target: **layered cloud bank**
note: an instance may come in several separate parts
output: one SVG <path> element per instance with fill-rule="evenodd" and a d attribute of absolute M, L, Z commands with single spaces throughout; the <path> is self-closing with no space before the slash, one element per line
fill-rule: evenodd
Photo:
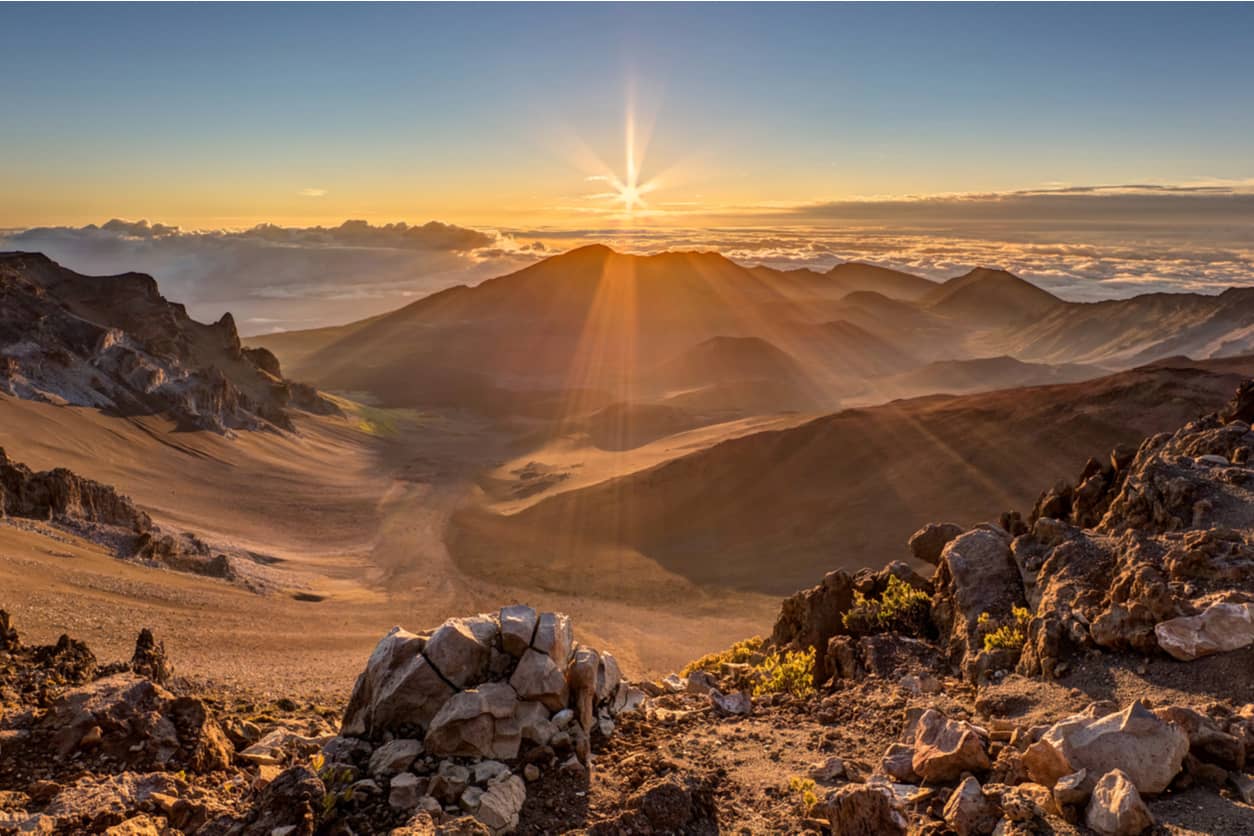
<path fill-rule="evenodd" d="M 1155 291 L 1213 293 L 1254 280 L 1254 198 L 1205 186 L 1158 191 L 1160 187 L 1122 186 L 907 201 L 856 202 L 784 208 L 757 225 L 687 228 L 614 227 L 573 230 L 537 229 L 483 230 L 442 223 L 373 225 L 357 220 L 330 227 L 283 227 L 266 224 L 243 230 L 188 231 L 164 224 L 115 220 L 85 227 L 47 227 L 0 232 L 0 249 L 39 250 L 73 269 L 90 273 L 148 272 L 158 277 L 165 295 L 186 303 L 194 317 L 211 320 L 230 309 L 246 333 L 336 324 L 390 310 L 451 285 L 473 283 L 518 269 L 549 254 L 597 241 L 623 251 L 644 253 L 675 249 L 715 250 L 743 264 L 825 269 L 844 261 L 867 261 L 943 280 L 977 266 L 1003 267 L 1068 299 L 1083 301 Z M 1227 204 L 1227 212 L 1211 214 L 1216 200 Z M 904 210 L 889 210 L 896 203 L 910 204 Z M 1145 214 L 1146 203 L 1160 208 Z"/>

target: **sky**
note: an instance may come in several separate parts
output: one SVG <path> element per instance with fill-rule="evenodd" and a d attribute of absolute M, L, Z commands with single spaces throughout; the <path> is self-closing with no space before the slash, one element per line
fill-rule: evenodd
<path fill-rule="evenodd" d="M 1254 276 L 1254 5 L 1034 5 L 999 5 L 579 5 L 208 5 L 2 5 L 0 23 L 10 36 L 0 54 L 0 230 L 15 246 L 36 243 L 82 270 L 130 262 L 136 269 L 163 270 L 197 311 L 244 304 L 259 327 L 292 327 L 329 318 L 309 294 L 340 294 L 339 314 L 377 311 L 450 282 L 481 279 L 573 242 L 598 239 L 644 250 L 712 242 L 749 260 L 820 266 L 863 256 L 937 275 L 996 256 L 1077 299 L 1122 295 L 1147 287 L 1210 290 Z M 309 309 L 280 323 L 272 310 L 296 297 Z M 1137 246 L 1163 268 L 1131 269 L 1126 256 Z M 335 234 L 350 219 L 384 230 L 364 242 L 357 227 Z M 283 237 L 240 234 L 260 224 L 284 230 Z M 278 278 L 258 275 L 257 250 Z M 1083 250 L 1044 260 L 1047 247 Z M 371 251 L 357 270 L 348 251 Z M 431 222 L 471 234 L 441 235 Z M 397 234 L 398 222 L 427 232 Z"/>

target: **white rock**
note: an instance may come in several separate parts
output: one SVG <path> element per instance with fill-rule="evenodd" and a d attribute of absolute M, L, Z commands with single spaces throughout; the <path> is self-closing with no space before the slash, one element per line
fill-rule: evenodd
<path fill-rule="evenodd" d="M 538 616 L 533 608 L 523 605 L 513 605 L 501 609 L 499 615 L 500 620 L 502 645 L 505 651 L 516 657 L 521 657 L 529 647 L 536 629 Z"/>
<path fill-rule="evenodd" d="M 1102 836 L 1137 836 L 1151 827 L 1154 822 L 1153 818 L 1131 779 L 1120 770 L 1114 770 L 1102 776 L 1095 785 L 1086 814 L 1086 825 Z"/>
<path fill-rule="evenodd" d="M 1175 618 L 1161 622 L 1155 626 L 1155 633 L 1159 647 L 1177 659 L 1189 661 L 1216 653 L 1233 651 L 1254 643 L 1254 604 L 1215 603 L 1198 615 Z"/>

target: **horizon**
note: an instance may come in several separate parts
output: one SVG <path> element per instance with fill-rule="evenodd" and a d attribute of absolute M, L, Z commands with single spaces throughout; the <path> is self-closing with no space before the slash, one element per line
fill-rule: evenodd
<path fill-rule="evenodd" d="M 59 33 L 55 61 L 40 39 L 19 39 L 0 59 L 0 99 L 14 115 L 1 165 L 0 248 L 40 250 L 79 272 L 151 272 L 204 319 L 231 310 L 254 330 L 311 328 L 382 313 L 440 289 L 509 273 L 548 254 L 594 240 L 631 253 L 708 247 L 742 264 L 826 269 L 842 261 L 865 261 L 938 279 L 981 265 L 999 266 L 1067 299 L 1094 300 L 1158 290 L 1214 293 L 1254 277 L 1254 73 L 1254 10 L 1242 5 L 1208 7 L 1206 16 L 1179 5 L 1063 6 L 534 6 L 144 6 L 66 7 L 18 4 L 5 7 L 15 28 Z M 369 225 L 351 236 L 335 233 L 350 218 Z M 396 235 L 398 222 L 422 228 Z"/>

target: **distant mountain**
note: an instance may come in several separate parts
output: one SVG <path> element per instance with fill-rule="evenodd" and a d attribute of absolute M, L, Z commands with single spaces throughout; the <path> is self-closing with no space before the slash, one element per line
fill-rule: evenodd
<path fill-rule="evenodd" d="M 911 274 L 882 267 L 858 262 L 847 262 L 834 267 L 825 274 L 846 293 L 861 291 L 872 291 L 893 299 L 912 301 L 920 299 L 937 289 L 937 284 L 931 280 Z"/>
<path fill-rule="evenodd" d="M 1054 365 L 1024 362 L 1004 356 L 963 360 L 938 361 L 886 379 L 882 383 L 883 392 L 895 392 L 897 396 L 908 396 L 929 392 L 955 394 L 1018 387 L 1077 382 L 1102 376 L 1110 372 L 1099 367 L 1077 364 Z"/>
<path fill-rule="evenodd" d="M 1004 270 L 977 268 L 961 276 L 948 280 L 921 298 L 919 303 L 929 311 L 960 319 L 970 324 L 1015 323 L 1034 320 L 1066 304 L 1059 298 Z"/>
<path fill-rule="evenodd" d="M 1178 353 L 1204 359 L 1254 350 L 1254 290 L 1230 291 L 1219 296 L 1159 294 L 1091 304 L 1067 302 L 1004 270 L 977 268 L 940 284 L 874 265 L 846 263 L 827 272 L 742 267 L 716 253 L 676 252 L 647 256 L 623 255 L 602 246 L 588 245 L 473 287 L 454 287 L 387 314 L 337 328 L 256 337 L 250 342 L 273 350 L 297 374 L 327 388 L 367 392 L 387 405 L 448 404 L 501 413 L 532 410 L 531 400 L 572 404 L 561 392 L 583 391 L 579 415 L 617 401 L 634 402 L 664 394 L 669 405 L 703 409 L 784 398 L 775 408 L 828 409 L 887 393 L 885 379 L 912 372 L 931 362 L 965 362 L 1004 355 L 1016 361 L 1059 367 L 1074 365 L 1126 368 Z M 789 357 L 796 366 L 779 378 L 752 372 L 755 357 L 735 358 L 695 369 L 678 391 L 665 364 L 707 340 L 759 340 Z M 1004 363 L 931 369 L 906 380 L 907 386 L 926 385 L 929 377 L 963 392 L 1012 381 L 1070 380 L 1088 376 L 1086 369 L 1016 369 Z M 990 375 L 983 385 L 972 378 Z"/>
<path fill-rule="evenodd" d="M 82 275 L 61 267 L 41 254 L 0 252 L 0 392 L 22 398 L 97 407 L 123 414 L 166 414 L 187 427 L 224 431 L 274 425 L 291 428 L 288 406 L 324 413 L 338 410 L 310 387 L 284 380 L 278 360 L 265 348 L 243 348 L 230 313 L 211 325 L 192 321 L 183 306 L 163 298 L 153 277 L 136 273 L 103 277 Z"/>
<path fill-rule="evenodd" d="M 1053 362 L 1081 362 L 1131 366 L 1174 355 L 1187 355 L 1196 359 L 1238 355 L 1254 350 L 1254 288 L 1232 288 L 1216 296 L 1183 293 L 1157 293 L 1092 303 L 1071 303 L 1048 310 L 1040 319 L 1005 335 L 1001 343 L 1005 351 L 1026 360 Z"/>

